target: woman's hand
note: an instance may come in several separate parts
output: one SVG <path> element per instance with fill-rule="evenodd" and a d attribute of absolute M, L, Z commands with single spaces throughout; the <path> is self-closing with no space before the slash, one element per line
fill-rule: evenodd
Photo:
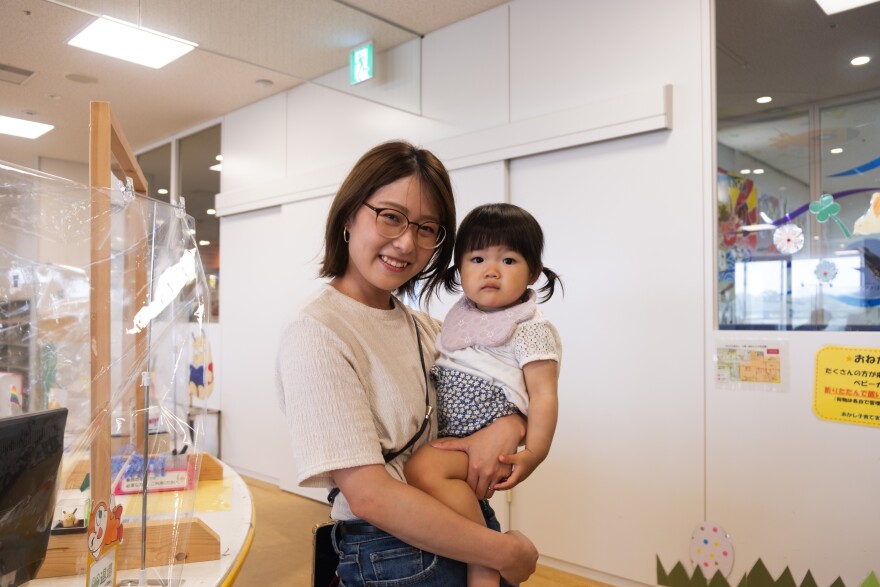
<path fill-rule="evenodd" d="M 496 569 L 511 585 L 523 582 L 535 571 L 538 553 L 533 543 L 520 532 L 512 531 L 502 534 L 463 517 L 425 493 L 391 477 L 383 465 L 366 465 L 330 472 L 334 481 L 340 488 L 354 515 L 375 525 L 410 545 L 451 559 Z"/>
<path fill-rule="evenodd" d="M 491 497 L 495 486 L 511 474 L 511 465 L 501 462 L 499 458 L 502 455 L 513 455 L 526 433 L 525 419 L 521 415 L 515 414 L 500 418 L 488 426 L 465 438 L 449 439 L 432 442 L 433 446 L 440 449 L 462 451 L 468 455 L 468 471 L 467 482 L 477 497 L 481 499 Z"/>

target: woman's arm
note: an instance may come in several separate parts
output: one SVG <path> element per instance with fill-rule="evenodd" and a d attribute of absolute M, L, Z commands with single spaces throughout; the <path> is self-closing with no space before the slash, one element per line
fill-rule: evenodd
<path fill-rule="evenodd" d="M 391 477 L 382 465 L 366 465 L 332 472 L 333 479 L 345 497 L 354 515 L 384 530 L 412 546 L 452 559 L 477 564 L 498 570 L 505 580 L 513 584 L 524 582 L 535 570 L 538 554 L 533 544 L 522 534 L 514 531 L 502 534 L 468 520 L 428 495 Z"/>
<path fill-rule="evenodd" d="M 464 451 L 468 456 L 468 473 L 467 482 L 478 498 L 482 499 L 490 496 L 494 486 L 511 474 L 511 465 L 500 461 L 500 456 L 515 454 L 526 433 L 526 422 L 523 416 L 516 414 L 503 417 L 467 437 L 433 442 L 432 445 L 439 449 Z"/>
<path fill-rule="evenodd" d="M 546 457 L 549 451 L 555 431 L 558 415 L 558 399 L 557 395 L 558 379 L 558 362 L 553 360 L 540 360 L 524 364 L 523 372 L 529 397 L 529 406 L 527 432 L 525 449 L 518 453 L 501 455 L 498 459 L 503 463 L 513 465 L 513 471 L 507 479 L 493 487 L 497 490 L 508 490 L 527 478 Z"/>

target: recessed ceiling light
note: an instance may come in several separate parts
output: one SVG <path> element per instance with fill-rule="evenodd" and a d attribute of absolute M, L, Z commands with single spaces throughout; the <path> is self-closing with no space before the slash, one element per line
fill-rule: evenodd
<path fill-rule="evenodd" d="M 816 0 L 819 5 L 826 14 L 826 15 L 830 15 L 873 3 L 878 0 Z"/>
<path fill-rule="evenodd" d="M 77 47 L 149 67 L 158 69 L 192 51 L 197 45 L 191 42 L 175 38 L 119 20 L 103 16 L 93 22 L 70 40 L 68 44 Z"/>
<path fill-rule="evenodd" d="M 211 215 L 216 215 L 216 210 L 212 208 L 210 208 L 206 210 L 206 214 Z"/>
<path fill-rule="evenodd" d="M 0 116 L 0 134 L 4 134 L 31 139 L 35 139 L 52 130 L 55 127 L 52 125 L 4 116 Z"/>
<path fill-rule="evenodd" d="M 755 174 L 762 174 L 764 173 L 764 169 L 760 168 L 756 169 L 754 169 L 753 172 Z"/>
<path fill-rule="evenodd" d="M 750 169 L 742 169 L 741 168 L 740 173 L 744 175 L 752 173 L 752 170 Z"/>
<path fill-rule="evenodd" d="M 859 66 L 864 65 L 870 62 L 871 58 L 867 56 L 860 56 L 851 60 L 851 64 L 854 66 Z"/>
<path fill-rule="evenodd" d="M 209 169 L 215 171 L 219 172 L 222 171 L 222 163 L 218 163 L 209 167 Z"/>
<path fill-rule="evenodd" d="M 768 103 L 772 101 L 772 97 L 768 96 L 764 96 L 756 99 L 756 102 L 760 104 L 764 104 Z"/>
<path fill-rule="evenodd" d="M 222 154 L 218 154 L 215 158 L 215 160 L 222 162 L 223 158 Z"/>
<path fill-rule="evenodd" d="M 207 246 L 211 244 L 210 241 L 206 240 L 200 240 L 198 244 L 201 246 Z"/>
<path fill-rule="evenodd" d="M 274 84 L 274 82 L 270 80 L 266 79 L 258 79 L 255 83 L 261 88 L 266 89 L 272 87 Z"/>
<path fill-rule="evenodd" d="M 830 153 L 834 154 L 838 154 L 843 152 L 843 149 L 841 148 L 832 148 L 830 151 Z"/>
<path fill-rule="evenodd" d="M 164 188 L 161 188 L 157 190 L 157 193 L 161 195 L 166 195 L 170 192 L 168 190 Z"/>

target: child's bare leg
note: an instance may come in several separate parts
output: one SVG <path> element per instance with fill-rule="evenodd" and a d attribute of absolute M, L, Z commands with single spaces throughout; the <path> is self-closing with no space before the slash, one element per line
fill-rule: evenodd
<path fill-rule="evenodd" d="M 468 459 L 467 454 L 459 451 L 450 451 L 438 449 L 430 445 L 424 445 L 410 458 L 405 467 L 407 483 L 424 491 L 462 515 L 480 524 L 486 524 L 479 503 L 467 482 Z M 468 564 L 468 587 L 498 587 L 501 577 L 494 569 Z"/>
<path fill-rule="evenodd" d="M 430 445 L 424 445 L 408 461 L 405 468 L 407 483 L 422 490 L 440 501 L 460 514 L 480 523 L 485 523 L 477 498 L 466 481 L 468 464 L 468 458 L 466 452 L 437 449 Z"/>

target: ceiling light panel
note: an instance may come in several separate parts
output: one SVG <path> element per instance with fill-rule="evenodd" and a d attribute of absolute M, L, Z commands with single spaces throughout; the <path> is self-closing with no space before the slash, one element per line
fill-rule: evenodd
<path fill-rule="evenodd" d="M 872 4 L 878 0 L 815 0 L 819 5 L 826 14 L 826 15 L 830 15 L 867 5 Z"/>
<path fill-rule="evenodd" d="M 0 134 L 4 134 L 31 139 L 35 139 L 52 130 L 55 127 L 52 125 L 4 116 L 0 116 Z"/>
<path fill-rule="evenodd" d="M 104 16 L 96 20 L 69 41 L 70 45 L 152 68 L 158 69 L 192 51 L 197 45 L 193 43 L 174 38 L 145 28 L 139 28 L 131 24 Z"/>

